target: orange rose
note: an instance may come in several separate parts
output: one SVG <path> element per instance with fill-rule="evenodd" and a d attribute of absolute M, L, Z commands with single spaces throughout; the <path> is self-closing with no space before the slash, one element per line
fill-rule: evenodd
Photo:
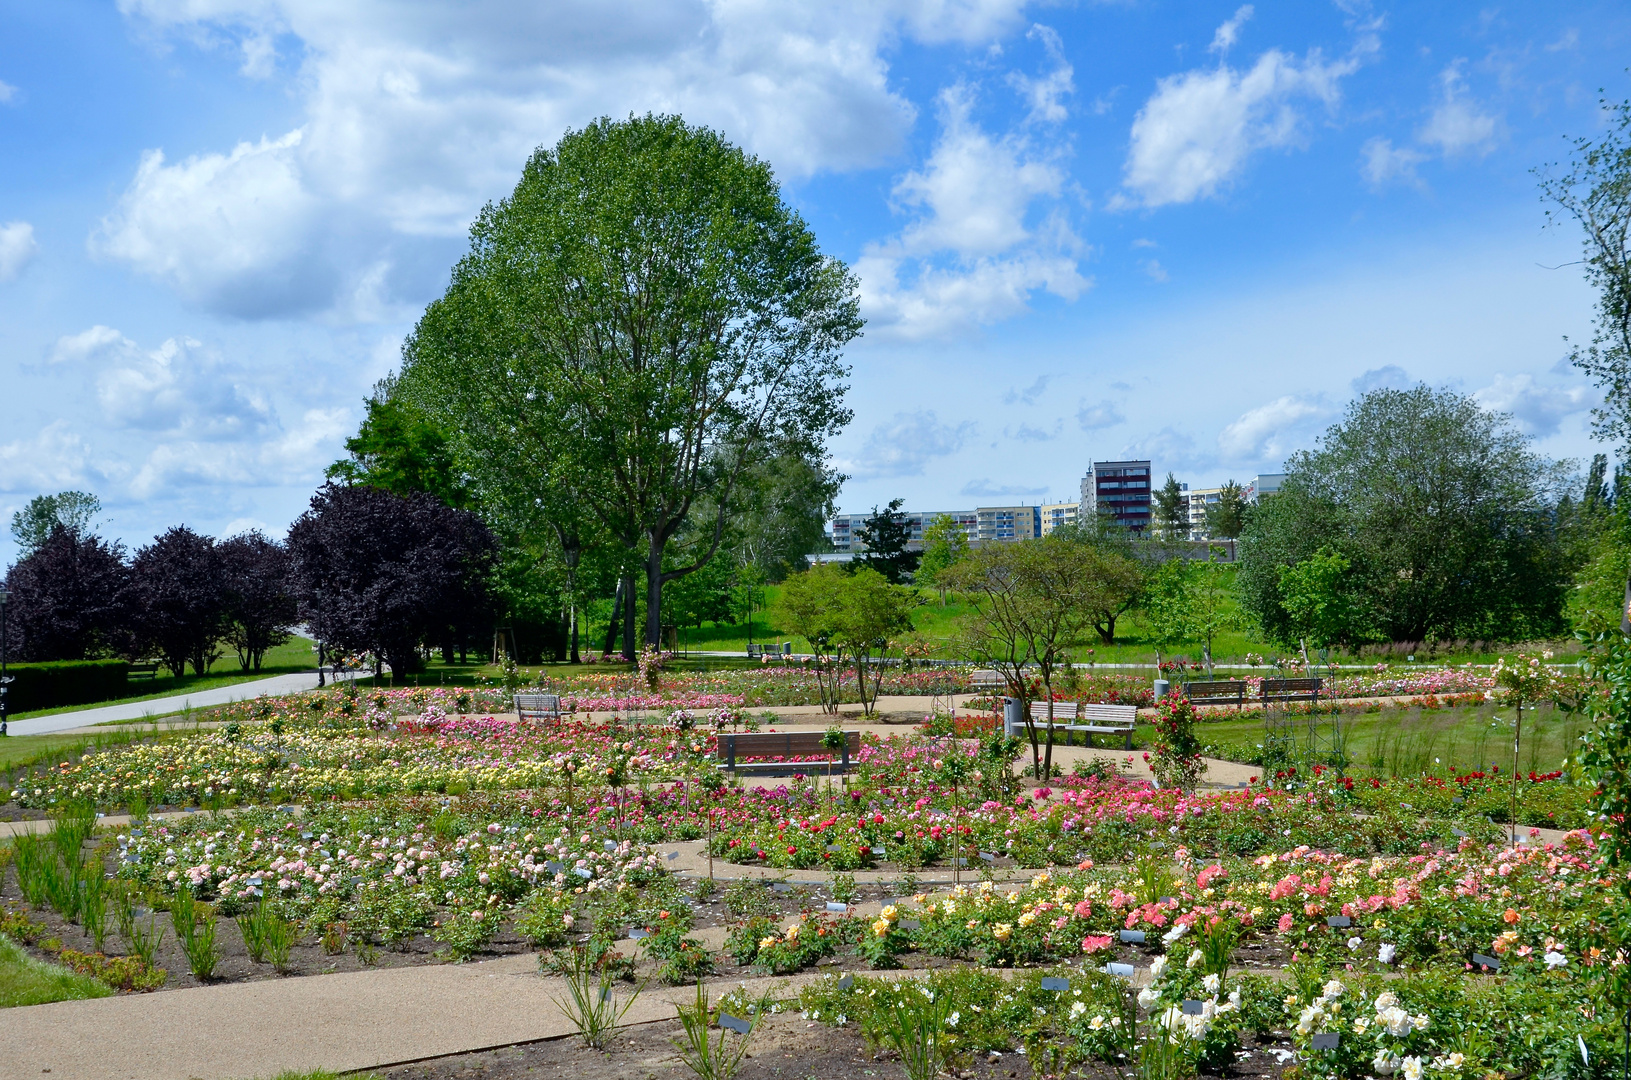
<path fill-rule="evenodd" d="M 1503 915 L 1503 920 L 1509 925 L 1513 925 L 1520 921 L 1520 914 L 1514 908 L 1507 908 Z"/>

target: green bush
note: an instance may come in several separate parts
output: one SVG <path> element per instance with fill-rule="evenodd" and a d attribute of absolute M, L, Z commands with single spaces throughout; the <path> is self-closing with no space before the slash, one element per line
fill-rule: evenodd
<path fill-rule="evenodd" d="M 117 659 L 105 660 L 72 661 L 8 664 L 8 674 L 13 677 L 8 696 L 8 710 L 14 713 L 104 701 L 123 696 L 127 687 L 128 662 Z"/>

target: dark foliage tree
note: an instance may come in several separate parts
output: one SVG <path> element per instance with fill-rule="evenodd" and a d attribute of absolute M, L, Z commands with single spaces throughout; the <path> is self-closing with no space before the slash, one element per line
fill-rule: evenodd
<path fill-rule="evenodd" d="M 909 518 L 901 509 L 904 499 L 896 498 L 881 510 L 875 505 L 871 513 L 856 531 L 855 538 L 865 545 L 866 549 L 853 560 L 858 564 L 876 570 L 892 584 L 898 584 L 908 581 L 920 562 L 921 554 L 907 550 L 912 535 Z"/>
<path fill-rule="evenodd" d="M 298 622 L 298 611 L 290 579 L 290 560 L 286 547 L 256 530 L 221 541 L 216 547 L 226 587 L 225 639 L 235 650 L 242 669 L 260 671 L 266 651 L 287 641 L 292 627 Z"/>
<path fill-rule="evenodd" d="M 95 517 L 101 512 L 101 504 L 94 495 L 77 491 L 66 491 L 51 495 L 40 495 L 33 498 L 12 517 L 10 529 L 22 557 L 26 557 L 44 543 L 58 527 L 64 527 L 78 534 L 85 535 L 91 533 Z"/>
<path fill-rule="evenodd" d="M 619 122 L 600 120 L 535 153 L 511 197 L 482 211 L 446 295 L 431 304 L 404 348 L 403 392 L 448 424 L 480 489 L 507 489 L 536 509 L 535 533 L 564 513 L 592 515 L 601 532 L 644 563 L 645 642 L 659 642 L 663 584 L 698 570 L 722 545 L 744 472 L 764 458 L 791 450 L 822 461 L 825 441 L 848 421 L 840 350 L 860 330 L 856 280 L 840 262 L 822 255 L 811 230 L 785 202 L 769 168 L 708 129 L 691 127 L 678 117 L 646 116 Z M 708 544 L 682 565 L 672 562 L 671 541 L 698 523 L 693 512 L 703 491 L 715 506 Z M 632 580 L 620 589 L 632 609 Z"/>
<path fill-rule="evenodd" d="M 1557 508 L 1567 470 L 1534 454 L 1508 414 L 1486 412 L 1470 396 L 1419 386 L 1410 390 L 1376 390 L 1351 403 L 1342 422 L 1328 429 L 1315 450 L 1296 453 L 1286 464 L 1287 479 L 1280 492 L 1254 509 L 1242 536 L 1239 584 L 1241 601 L 1275 640 L 1294 641 L 1298 630 L 1281 594 L 1282 571 L 1318 554 L 1333 566 L 1338 555 L 1347 563 L 1341 575 L 1323 575 L 1324 587 L 1349 591 L 1327 601 L 1352 614 L 1352 625 L 1396 642 L 1441 639 L 1531 640 L 1560 632 L 1563 601 L 1572 568 L 1557 529 Z"/>
<path fill-rule="evenodd" d="M 675 626 L 700 626 L 705 621 L 731 623 L 735 622 L 736 606 L 733 596 L 736 568 L 725 554 L 717 554 L 696 573 L 672 580 L 665 586 L 664 599 L 667 619 Z"/>
<path fill-rule="evenodd" d="M 344 486 L 329 482 L 314 495 L 309 509 L 291 526 L 288 543 L 293 584 L 301 615 L 323 642 L 345 652 L 372 652 L 400 675 L 422 667 L 421 644 L 438 642 L 448 629 L 472 618 L 488 618 L 487 582 L 498 550 L 491 532 L 474 514 L 452 508 L 427 493 L 401 496 L 363 485 Z"/>
<path fill-rule="evenodd" d="M 186 527 L 176 525 L 136 552 L 131 564 L 128 602 L 132 626 L 140 651 L 152 651 L 178 677 L 190 663 L 195 675 L 203 675 L 218 656 L 217 646 L 225 634 L 228 596 L 221 558 L 213 539 L 199 534 Z"/>
<path fill-rule="evenodd" d="M 10 569 L 5 580 L 10 594 L 8 605 L 8 653 L 25 661 L 81 660 L 123 651 L 129 644 L 124 603 L 128 571 L 120 545 L 107 543 L 98 537 L 58 524 L 36 548 Z"/>

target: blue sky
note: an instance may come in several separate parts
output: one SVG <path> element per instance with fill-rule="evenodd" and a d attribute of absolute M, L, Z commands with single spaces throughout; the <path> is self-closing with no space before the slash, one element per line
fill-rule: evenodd
<path fill-rule="evenodd" d="M 675 110 L 767 158 L 828 251 L 849 261 L 861 276 L 868 332 L 852 349 L 854 423 L 834 445 L 850 511 L 900 495 L 917 508 L 1073 497 L 1088 460 L 1138 454 L 1196 486 L 1272 470 L 1335 419 L 1357 388 L 1422 380 L 1454 386 L 1516 416 L 1547 455 L 1586 458 L 1594 389 L 1559 360 L 1591 322 L 1572 229 L 1546 230 L 1532 171 L 1603 128 L 1597 93 L 1630 97 L 1631 12 L 1621 4 L 1026 3 L 1010 0 L 461 3 L 307 0 L 122 0 L 117 4 L 0 2 L 0 513 L 36 494 L 77 486 L 103 499 L 106 533 L 137 545 L 174 522 L 219 535 L 253 526 L 278 534 L 299 513 L 424 304 L 438 292 L 480 205 L 509 193 L 530 150 L 601 114 Z"/>

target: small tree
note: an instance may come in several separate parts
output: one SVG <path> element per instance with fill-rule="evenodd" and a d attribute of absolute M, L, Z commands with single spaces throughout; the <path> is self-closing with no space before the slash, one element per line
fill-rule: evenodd
<path fill-rule="evenodd" d="M 1200 754 L 1200 743 L 1194 732 L 1195 716 L 1193 705 L 1183 693 L 1175 692 L 1167 695 L 1158 703 L 1152 752 L 1151 769 L 1161 787 L 1188 791 L 1193 789 L 1206 770 Z"/>
<path fill-rule="evenodd" d="M 842 593 L 841 609 L 834 637 L 835 643 L 848 649 L 856 663 L 858 688 L 865 714 L 872 715 L 881 686 L 881 666 L 874 680 L 869 698 L 866 682 L 866 671 L 875 652 L 881 658 L 897 635 L 912 630 L 911 612 L 912 596 L 909 590 L 891 583 L 881 574 L 868 568 L 863 568 L 850 575 Z"/>
<path fill-rule="evenodd" d="M 946 570 L 968 556 L 970 550 L 965 529 L 950 515 L 941 515 L 925 528 L 923 535 L 923 551 L 914 578 L 914 583 L 936 587 L 939 591 L 942 607 L 946 604 L 947 587 L 943 579 Z"/>
<path fill-rule="evenodd" d="M 1551 658 L 1551 652 L 1540 654 L 1516 654 L 1500 657 L 1491 673 L 1503 699 L 1516 707 L 1510 803 L 1511 838 L 1516 841 L 1517 819 L 1517 797 L 1523 709 L 1526 703 L 1533 704 L 1556 694 L 1557 674 L 1543 662 Z"/>
<path fill-rule="evenodd" d="M 1189 534 L 1189 511 L 1187 494 L 1170 471 L 1164 484 L 1153 493 L 1155 526 L 1158 532 L 1166 539 L 1186 539 Z"/>
<path fill-rule="evenodd" d="M 823 710 L 829 714 L 836 714 L 839 702 L 839 681 L 848 640 L 841 632 L 849 576 L 834 563 L 819 563 L 807 571 L 788 575 L 777 603 L 780 621 L 793 633 L 805 639 L 812 649 L 819 693 Z"/>
<path fill-rule="evenodd" d="M 78 535 L 91 535 L 94 520 L 101 511 L 101 504 L 94 495 L 77 491 L 65 491 L 56 494 L 35 496 L 20 510 L 14 513 L 10 528 L 22 558 L 26 558 L 40 548 L 60 526 Z"/>
<path fill-rule="evenodd" d="M 1312 641 L 1321 648 L 1361 641 L 1367 636 L 1361 604 L 1354 595 L 1350 585 L 1352 565 L 1346 557 L 1328 545 L 1295 564 L 1281 566 L 1278 571 L 1280 603 L 1286 614 L 1285 626 L 1291 630 L 1293 639 Z"/>
<path fill-rule="evenodd" d="M 1241 486 L 1231 479 L 1220 488 L 1217 502 L 1206 506 L 1206 526 L 1209 536 L 1216 539 L 1236 539 L 1244 528 L 1246 507 Z"/>

